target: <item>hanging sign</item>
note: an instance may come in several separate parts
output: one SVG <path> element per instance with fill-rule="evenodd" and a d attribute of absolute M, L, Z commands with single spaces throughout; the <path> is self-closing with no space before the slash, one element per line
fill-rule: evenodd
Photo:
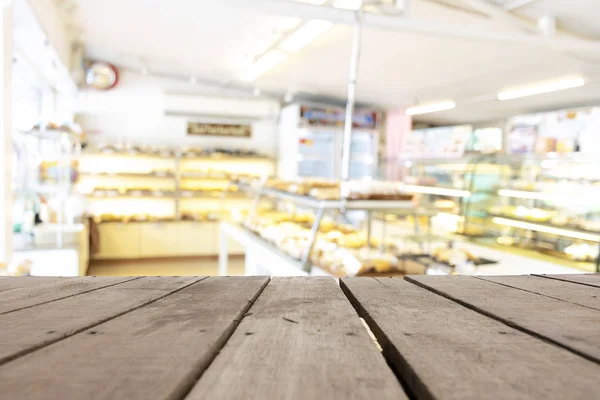
<path fill-rule="evenodd" d="M 252 125 L 226 124 L 218 124 L 195 122 L 188 122 L 187 131 L 187 135 L 200 136 L 210 136 L 233 137 L 251 138 L 252 134 Z"/>

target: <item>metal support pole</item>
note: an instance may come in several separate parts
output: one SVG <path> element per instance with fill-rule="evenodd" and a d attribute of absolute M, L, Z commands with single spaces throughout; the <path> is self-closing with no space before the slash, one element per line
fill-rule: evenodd
<path fill-rule="evenodd" d="M 219 276 L 228 276 L 228 262 L 229 258 L 228 245 L 228 235 L 225 228 L 224 222 L 219 223 Z"/>
<path fill-rule="evenodd" d="M 383 214 L 382 225 L 381 240 L 380 247 L 380 251 L 383 252 L 387 251 L 386 239 L 387 235 L 387 215 L 389 215 L 385 213 Z"/>
<path fill-rule="evenodd" d="M 368 209 L 367 214 L 367 247 L 371 248 L 372 247 L 373 247 L 371 242 L 372 232 L 372 211 Z M 382 238 L 382 242 L 383 242 L 385 238 Z"/>
<path fill-rule="evenodd" d="M 599 248 L 599 253 L 596 259 L 596 272 L 599 273 L 600 273 L 600 250 Z"/>
<path fill-rule="evenodd" d="M 349 173 L 351 157 L 351 144 L 353 121 L 355 98 L 358 70 L 360 55 L 362 28 L 362 12 L 360 9 L 355 12 L 356 20 L 354 30 L 354 34 L 352 54 L 350 64 L 348 91 L 348 96 L 345 117 L 345 121 L 342 152 L 342 157 L 341 180 L 346 182 L 349 178 Z"/>

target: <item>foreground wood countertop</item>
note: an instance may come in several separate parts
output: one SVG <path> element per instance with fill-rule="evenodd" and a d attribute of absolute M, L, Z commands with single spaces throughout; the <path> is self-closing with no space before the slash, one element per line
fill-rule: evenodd
<path fill-rule="evenodd" d="M 447 277 L 417 276 L 401 278 L 287 278 L 250 277 L 0 278 L 0 399 L 446 399 L 600 399 L 600 275 L 582 275 L 498 277 Z"/>

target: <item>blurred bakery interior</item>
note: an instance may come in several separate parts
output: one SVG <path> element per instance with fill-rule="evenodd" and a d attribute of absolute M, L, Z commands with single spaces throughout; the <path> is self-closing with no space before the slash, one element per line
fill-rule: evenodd
<path fill-rule="evenodd" d="M 142 8 L 140 2 L 15 1 L 4 10 L 3 75 L 3 158 L 0 275 L 78 276 L 91 275 L 143 275 L 402 276 L 406 274 L 472 275 L 550 274 L 600 272 L 600 97 L 597 86 L 598 65 L 578 53 L 587 51 L 523 39 L 505 43 L 493 37 L 469 37 L 459 31 L 452 39 L 436 33 L 404 31 L 390 22 L 384 29 L 376 23 L 382 18 L 408 18 L 395 2 L 359 2 L 355 5 L 314 1 L 291 1 L 293 8 L 240 5 L 233 10 L 220 2 L 155 3 Z M 466 10 L 450 9 L 437 1 L 414 0 L 409 18 L 441 18 L 457 27 L 466 21 L 479 28 L 505 28 L 502 22 Z M 550 0 L 542 0 L 507 11 L 510 17 L 532 22 L 544 15 L 562 16 Z M 341 17 L 370 16 L 359 28 Z M 308 18 L 323 6 L 323 21 Z M 566 35 L 563 24 L 553 34 Z M 109 29 L 105 22 L 117 15 Z"/>

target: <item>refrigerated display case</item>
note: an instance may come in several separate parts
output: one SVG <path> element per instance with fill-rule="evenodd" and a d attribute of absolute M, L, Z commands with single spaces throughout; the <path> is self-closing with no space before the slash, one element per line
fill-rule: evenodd
<path fill-rule="evenodd" d="M 286 107 L 282 110 L 280 125 L 279 159 L 278 172 L 280 178 L 290 180 L 305 177 L 318 177 L 328 179 L 337 179 L 341 173 L 342 142 L 343 138 L 344 108 L 312 106 L 294 104 Z M 368 110 L 358 110 L 353 117 L 353 129 L 351 141 L 350 179 L 367 179 L 376 177 L 378 165 L 379 124 L 380 116 L 376 111 Z"/>
<path fill-rule="evenodd" d="M 497 247 L 512 252 L 524 250 L 535 257 L 588 271 L 600 271 L 600 205 L 597 201 L 600 197 L 600 160 L 580 154 L 560 155 L 550 153 L 546 155 L 483 155 L 455 160 L 421 160 L 404 163 L 410 188 L 427 197 L 432 203 L 447 204 L 449 208 L 436 217 L 447 230 L 467 236 L 476 243 Z"/>

